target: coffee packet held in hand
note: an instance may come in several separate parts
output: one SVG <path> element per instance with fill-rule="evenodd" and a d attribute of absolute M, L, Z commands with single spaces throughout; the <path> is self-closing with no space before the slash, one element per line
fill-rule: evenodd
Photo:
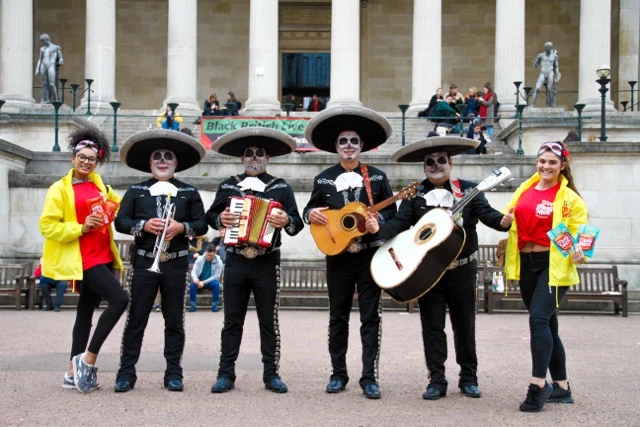
<path fill-rule="evenodd" d="M 600 230 L 599 228 L 587 225 L 580 225 L 578 232 L 574 240 L 574 244 L 580 247 L 586 257 L 592 258 L 594 250 L 596 240 L 599 236 Z"/>
<path fill-rule="evenodd" d="M 560 223 L 560 224 L 552 229 L 547 234 L 551 241 L 565 258 L 567 256 L 574 246 L 574 239 L 569 230 L 564 223 Z"/>

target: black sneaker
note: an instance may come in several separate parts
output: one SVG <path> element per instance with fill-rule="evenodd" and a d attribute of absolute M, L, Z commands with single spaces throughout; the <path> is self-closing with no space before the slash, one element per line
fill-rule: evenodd
<path fill-rule="evenodd" d="M 553 383 L 553 390 L 550 396 L 547 401 L 549 403 L 574 403 L 574 399 L 572 397 L 571 389 L 568 383 L 568 389 L 566 390 L 560 387 L 557 383 Z"/>
<path fill-rule="evenodd" d="M 554 388 L 550 384 L 545 381 L 544 387 L 542 388 L 534 384 L 530 384 L 528 390 L 527 395 L 525 401 L 520 404 L 519 410 L 525 412 L 538 412 L 542 410 L 546 402 L 550 396 Z"/>

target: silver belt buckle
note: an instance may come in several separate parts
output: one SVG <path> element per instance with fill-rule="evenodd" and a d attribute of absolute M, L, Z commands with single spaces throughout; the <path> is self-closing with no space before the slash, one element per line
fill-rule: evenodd
<path fill-rule="evenodd" d="M 355 242 L 350 245 L 349 246 L 347 250 L 349 251 L 347 252 L 354 254 L 360 252 L 362 248 L 360 243 L 359 242 Z"/>
<path fill-rule="evenodd" d="M 248 259 L 253 259 L 257 257 L 259 252 L 257 251 L 259 250 L 253 247 L 246 247 L 240 251 L 241 255 Z"/>
<path fill-rule="evenodd" d="M 460 265 L 460 264 L 459 260 L 455 259 L 447 268 L 447 270 L 452 270 L 456 268 Z"/>
<path fill-rule="evenodd" d="M 165 251 L 162 251 L 159 258 L 159 261 L 164 263 L 165 262 L 169 261 L 171 258 L 169 253 Z"/>

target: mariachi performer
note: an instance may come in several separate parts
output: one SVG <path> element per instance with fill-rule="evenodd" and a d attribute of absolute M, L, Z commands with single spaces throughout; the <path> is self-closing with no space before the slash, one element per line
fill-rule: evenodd
<path fill-rule="evenodd" d="M 387 141 L 391 134 L 391 126 L 385 118 L 370 109 L 358 106 L 331 107 L 319 113 L 308 123 L 305 133 L 306 140 L 321 150 L 338 154 L 339 162 L 322 172 L 314 178 L 312 194 L 303 214 L 304 221 L 312 225 L 329 227 L 325 209 L 337 210 L 352 202 L 358 202 L 371 206 L 393 196 L 386 174 L 379 169 L 359 162 L 361 153 L 374 149 Z M 384 242 L 370 235 L 364 235 L 350 245 L 346 251 L 326 257 L 328 292 L 330 309 L 329 330 L 329 351 L 333 369 L 326 389 L 326 393 L 338 393 L 344 390 L 349 380 L 346 363 L 349 329 L 349 319 L 355 290 L 358 296 L 361 325 L 360 329 L 363 351 L 362 359 L 363 363 L 362 374 L 359 382 L 366 398 L 379 399 L 381 395 L 378 385 L 378 363 L 380 352 L 381 324 L 381 290 L 371 278 L 370 263 L 376 249 Z M 391 219 L 396 213 L 396 203 L 392 203 L 377 214 L 382 222 Z M 340 233 L 339 229 L 331 233 Z"/>
<path fill-rule="evenodd" d="M 159 288 L 162 301 L 162 312 L 165 322 L 165 341 L 164 354 L 167 364 L 164 377 L 164 387 L 171 391 L 182 391 L 184 387 L 181 363 L 185 341 L 184 322 L 185 292 L 190 280 L 188 269 L 189 238 L 206 234 L 208 228 L 205 220 L 203 204 L 198 189 L 176 179 L 173 174 L 194 167 L 204 157 L 205 151 L 199 141 L 186 134 L 169 130 L 154 129 L 137 133 L 131 136 L 122 147 L 120 153 L 121 161 L 133 169 L 153 174 L 151 178 L 131 186 L 124 195 L 115 223 L 117 231 L 134 236 L 135 240 L 130 281 L 130 306 L 122 340 L 120 366 L 116 377 L 115 392 L 126 392 L 134 388 L 137 379 L 135 366 L 139 359 L 145 328 Z"/>
<path fill-rule="evenodd" d="M 445 330 L 446 311 L 448 306 L 454 337 L 456 361 L 460 366 L 458 387 L 465 396 L 479 398 L 481 394 L 477 378 L 477 359 L 475 337 L 476 286 L 478 241 L 476 226 L 479 220 L 488 227 L 500 231 L 508 231 L 499 224 L 504 215 L 491 207 L 483 193 L 480 193 L 463 208 L 461 218 L 466 240 L 458 256 L 435 285 L 418 299 L 422 329 L 424 352 L 429 373 L 429 383 L 422 397 L 427 400 L 436 400 L 447 395 L 447 381 L 445 377 L 445 364 L 447 357 L 447 342 Z M 422 162 L 426 178 L 421 183 L 419 196 L 401 203 L 395 219 L 381 223 L 373 215 L 369 215 L 366 221 L 367 230 L 379 239 L 388 239 L 416 224 L 421 217 L 434 208 L 450 208 L 468 191 L 476 186 L 474 182 L 452 178 L 453 156 L 477 148 L 479 141 L 453 136 L 431 136 L 401 148 L 392 155 L 392 159 L 398 162 Z"/>
<path fill-rule="evenodd" d="M 270 158 L 291 153 L 297 146 L 295 140 L 285 133 L 272 129 L 253 127 L 238 130 L 228 133 L 216 140 L 212 146 L 212 151 L 240 158 L 246 172 L 221 181 L 214 200 L 206 215 L 208 224 L 215 229 L 224 229 L 227 247 L 224 274 L 224 324 L 221 334 L 221 350 L 217 379 L 211 389 L 211 393 L 223 393 L 233 389 L 236 377 L 235 363 L 239 353 L 250 294 L 253 292 L 260 328 L 262 358 L 264 366 L 263 377 L 265 388 L 276 393 L 287 393 L 287 387 L 279 376 L 280 339 L 278 313 L 279 307 L 279 293 L 281 228 L 290 236 L 298 234 L 304 225 L 300 217 L 292 188 L 288 183 L 267 173 L 266 169 Z M 268 223 L 274 228 L 273 233 L 264 237 L 269 243 L 257 246 L 251 239 L 245 243 L 241 236 L 235 240 L 239 223 L 239 212 L 236 203 L 252 199 L 248 196 L 256 196 L 255 205 L 267 208 L 251 211 L 255 214 L 251 226 L 251 233 Z M 275 208 L 267 199 L 279 203 Z"/>

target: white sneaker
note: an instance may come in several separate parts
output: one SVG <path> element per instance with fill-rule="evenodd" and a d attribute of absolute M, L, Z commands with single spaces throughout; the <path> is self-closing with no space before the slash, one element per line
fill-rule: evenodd
<path fill-rule="evenodd" d="M 76 385 L 74 381 L 73 375 L 69 376 L 67 372 L 65 372 L 63 381 L 62 388 L 69 389 L 77 389 Z M 92 387 L 93 387 L 91 391 L 100 388 L 101 385 L 98 383 L 94 383 Z"/>

